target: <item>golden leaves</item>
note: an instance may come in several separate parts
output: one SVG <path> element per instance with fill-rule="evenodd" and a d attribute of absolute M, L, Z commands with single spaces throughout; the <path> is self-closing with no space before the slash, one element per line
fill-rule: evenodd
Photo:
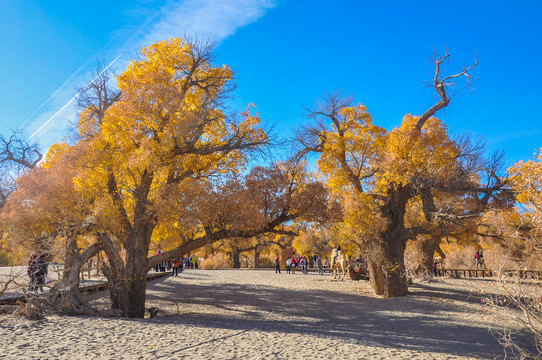
<path fill-rule="evenodd" d="M 392 130 L 389 134 L 386 143 L 385 169 L 383 179 L 380 183 L 381 188 L 385 188 L 387 182 L 408 183 L 413 176 L 438 177 L 443 178 L 450 175 L 447 171 L 455 160 L 457 149 L 454 142 L 448 137 L 445 126 L 439 119 L 431 118 L 424 123 L 421 133 L 414 128 L 419 117 L 405 115 L 401 126 Z"/>
<path fill-rule="evenodd" d="M 349 106 L 350 100 L 331 95 L 325 104 L 319 106 L 318 110 L 311 113 L 311 117 L 328 120 L 331 127 L 320 126 L 318 137 L 321 141 L 321 154 L 317 161 L 320 172 L 325 176 L 327 183 L 333 194 L 341 199 L 344 223 L 351 233 L 350 237 L 359 237 L 372 236 L 386 229 L 388 219 L 383 213 L 395 189 L 401 189 L 415 181 L 426 179 L 442 183 L 454 176 L 458 151 L 456 144 L 448 136 L 446 126 L 436 118 L 428 118 L 420 132 L 416 127 L 419 117 L 406 114 L 400 126 L 387 133 L 383 128 L 373 125 L 371 117 L 363 105 Z"/>
<path fill-rule="evenodd" d="M 384 144 L 385 130 L 372 124 L 372 119 L 362 104 L 355 107 L 348 107 L 340 110 L 340 121 L 334 122 L 331 130 L 322 135 L 326 140 L 323 146 L 323 151 L 317 162 L 320 170 L 328 177 L 328 184 L 333 191 L 341 191 L 351 189 L 353 176 L 359 178 L 372 173 L 381 161 L 381 156 Z"/>
<path fill-rule="evenodd" d="M 526 162 L 519 161 L 510 168 L 508 169 L 510 182 L 517 192 L 517 201 L 526 207 L 535 217 L 542 218 L 542 163 L 542 148 L 532 157 L 534 158 Z"/>

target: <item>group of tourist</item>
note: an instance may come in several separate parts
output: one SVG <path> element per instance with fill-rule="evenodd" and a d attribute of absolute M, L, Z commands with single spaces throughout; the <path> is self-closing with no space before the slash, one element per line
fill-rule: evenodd
<path fill-rule="evenodd" d="M 318 274 L 323 274 L 323 268 L 330 265 L 324 262 L 321 257 L 315 254 L 310 260 L 305 256 L 298 255 L 295 257 L 291 257 L 289 256 L 286 260 L 286 271 L 288 274 L 295 273 L 296 269 L 301 270 L 303 274 L 308 274 L 308 270 L 311 265 L 314 269 L 318 269 Z M 280 265 L 280 261 L 278 255 L 274 261 L 275 269 L 275 273 L 281 273 Z"/>
<path fill-rule="evenodd" d="M 30 281 L 29 280 L 28 291 L 32 292 L 37 291 L 44 292 L 43 288 L 49 280 L 47 280 L 48 268 L 47 255 L 45 254 L 38 255 L 32 254 L 28 260 L 27 271 Z M 153 269 L 158 272 L 172 271 L 172 276 L 178 276 L 178 274 L 183 272 L 183 269 L 198 269 L 198 264 L 194 255 L 188 256 L 190 257 L 176 258 L 157 264 Z M 161 254 L 163 252 L 159 247 L 155 255 Z"/>
<path fill-rule="evenodd" d="M 175 258 L 155 265 L 154 270 L 157 272 L 173 271 L 173 275 L 177 275 L 178 273 L 182 273 L 184 269 L 198 269 L 198 264 L 195 260 L 194 256 L 189 256 L 191 257 Z"/>
<path fill-rule="evenodd" d="M 32 254 L 28 261 L 27 270 L 28 275 L 30 279 L 28 290 L 32 292 L 37 291 L 43 292 L 43 287 L 46 286 L 48 269 L 47 256 L 46 254 L 36 255 L 37 254 Z"/>
<path fill-rule="evenodd" d="M 172 271 L 172 276 L 178 276 L 178 274 L 183 272 L 184 269 L 198 269 L 198 264 L 194 255 L 190 255 L 189 257 L 175 258 L 163 262 L 155 265 L 154 270 L 158 272 Z M 161 248 L 158 248 L 155 253 L 156 256 L 162 253 Z"/>
<path fill-rule="evenodd" d="M 308 260 L 305 256 L 301 256 L 299 255 L 296 257 L 288 257 L 286 261 L 286 272 L 289 273 L 295 273 L 295 271 L 298 267 L 302 272 L 304 274 L 308 274 Z"/>

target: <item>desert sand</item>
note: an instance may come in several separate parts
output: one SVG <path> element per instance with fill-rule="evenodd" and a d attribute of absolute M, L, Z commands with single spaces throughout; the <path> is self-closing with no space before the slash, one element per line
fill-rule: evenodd
<path fill-rule="evenodd" d="M 268 270 L 186 270 L 179 276 L 162 278 L 148 283 L 147 306 L 160 308 L 155 318 L 135 319 L 75 317 L 50 315 L 41 321 L 31 321 L 7 315 L 0 316 L 0 359 L 203 359 L 484 359 L 505 358 L 495 333 L 505 325 L 512 325 L 508 319 L 490 311 L 482 304 L 477 288 L 491 289 L 491 280 L 439 279 L 432 281 L 415 281 L 410 288 L 411 294 L 405 297 L 386 299 L 374 295 L 367 281 L 333 280 L 331 275 L 274 273 Z M 107 292 L 89 295 L 95 306 L 106 308 L 109 301 Z"/>

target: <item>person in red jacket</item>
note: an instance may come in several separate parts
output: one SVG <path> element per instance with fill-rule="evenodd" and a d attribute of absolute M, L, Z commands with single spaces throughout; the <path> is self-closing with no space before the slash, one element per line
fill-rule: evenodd
<path fill-rule="evenodd" d="M 280 261 L 278 256 L 277 255 L 274 261 L 275 267 L 275 273 L 281 273 L 280 266 Z"/>

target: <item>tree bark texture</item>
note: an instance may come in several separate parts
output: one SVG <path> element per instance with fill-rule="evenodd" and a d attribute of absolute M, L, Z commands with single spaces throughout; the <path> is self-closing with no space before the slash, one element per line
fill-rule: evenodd
<path fill-rule="evenodd" d="M 260 251 L 258 247 L 257 247 L 252 251 L 254 251 L 253 256 L 254 265 L 252 266 L 255 268 L 259 268 L 260 255 Z"/>
<path fill-rule="evenodd" d="M 63 279 L 67 279 L 69 277 L 71 268 L 72 268 L 74 261 L 78 254 L 77 238 L 69 236 L 66 239 L 66 247 L 64 257 Z"/>
<path fill-rule="evenodd" d="M 368 259 L 368 267 L 370 274 L 370 282 L 376 294 L 386 297 L 393 297 L 408 295 L 408 287 L 404 256 L 406 248 L 407 236 L 407 231 L 404 226 L 404 217 L 408 200 L 412 195 L 412 189 L 410 185 L 403 186 L 400 184 L 391 184 L 388 190 L 387 202 L 382 207 L 382 213 L 388 220 L 387 228 L 380 235 L 371 248 Z"/>
<path fill-rule="evenodd" d="M 124 262 L 114 244 L 110 239 L 107 239 L 105 249 L 109 259 L 110 266 L 107 272 L 107 275 L 110 286 L 111 305 L 112 309 L 120 309 L 126 317 L 133 318 L 143 318 L 145 314 L 145 295 L 146 291 L 148 267 L 147 262 L 147 256 L 150 239 L 152 224 L 148 224 L 142 227 L 141 231 L 134 233 L 129 242 L 130 246 L 125 248 L 126 252 L 126 261 Z"/>
<path fill-rule="evenodd" d="M 110 288 L 112 308 L 121 310 L 126 317 L 133 318 L 144 318 L 145 312 L 145 296 L 147 280 L 147 273 L 149 269 L 147 256 L 152 235 L 155 225 L 154 218 L 148 207 L 148 196 L 153 180 L 153 172 L 144 171 L 138 185 L 133 194 L 135 201 L 132 222 L 128 217 L 119 194 L 115 177 L 113 173 L 109 173 L 108 187 L 109 193 L 120 214 L 123 223 L 124 231 L 120 236 L 121 242 L 126 255 L 125 261 L 120 257 L 121 247 L 107 235 L 102 233 L 100 237 L 109 260 L 108 280 L 110 281 Z"/>
<path fill-rule="evenodd" d="M 379 243 L 374 246 L 372 253 L 367 262 L 370 278 L 370 282 L 376 294 L 386 297 L 395 297 L 407 295 L 408 291 L 406 271 L 404 263 L 404 254 L 407 243 L 388 234 L 384 234 Z"/>
<path fill-rule="evenodd" d="M 232 254 L 232 266 L 234 269 L 238 269 L 241 267 L 240 264 L 240 253 L 237 251 L 233 251 Z"/>
<path fill-rule="evenodd" d="M 432 272 L 432 264 L 434 257 L 435 252 L 438 250 L 441 252 L 439 245 L 440 241 L 440 236 L 436 235 L 437 236 L 424 237 L 420 239 L 415 240 L 415 251 L 420 255 L 416 258 L 417 262 L 413 270 L 415 275 L 419 276 L 425 274 Z"/>
<path fill-rule="evenodd" d="M 91 258 L 99 252 L 102 244 L 96 243 L 87 248 L 83 253 L 74 258 L 68 274 L 62 281 L 54 286 L 48 294 L 48 302 L 50 306 L 59 312 L 70 315 L 85 315 L 96 316 L 101 314 L 89 304 L 79 291 L 79 273 L 82 266 Z"/>

